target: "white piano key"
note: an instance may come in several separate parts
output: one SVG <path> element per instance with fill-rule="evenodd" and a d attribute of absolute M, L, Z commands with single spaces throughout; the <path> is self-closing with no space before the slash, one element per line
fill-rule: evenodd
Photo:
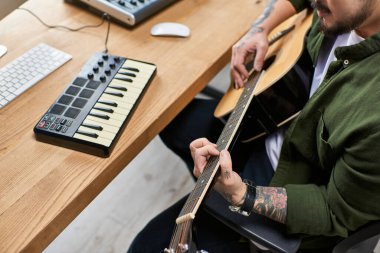
<path fill-rule="evenodd" d="M 95 143 L 108 147 L 111 145 L 112 141 L 113 140 L 106 139 L 101 137 L 95 138 L 94 138 L 84 135 L 76 133 L 75 133 L 73 137 L 74 138 L 91 142 L 91 143 Z"/>
<path fill-rule="evenodd" d="M 126 101 L 121 99 L 117 99 L 117 97 L 103 93 L 100 98 L 99 100 L 105 99 L 106 100 L 111 100 L 117 103 L 118 107 L 121 107 L 127 109 L 132 109 L 134 102 L 132 101 Z"/>
<path fill-rule="evenodd" d="M 130 61 L 126 61 L 120 70 L 120 72 L 130 72 L 136 74 L 137 77 L 141 77 L 148 80 L 155 70 L 157 68 L 154 66 L 152 67 L 151 65 L 147 64 L 139 64 L 133 63 Z M 134 70 L 130 70 L 127 68 L 134 68 L 138 69 L 138 72 L 132 71 Z"/>
<path fill-rule="evenodd" d="M 118 114 L 114 113 L 109 113 L 95 109 L 94 108 L 92 109 L 91 110 L 89 114 L 94 114 L 105 115 L 109 117 L 111 119 L 109 120 L 114 120 L 114 119 L 122 121 L 124 121 L 127 116 L 127 115 Z"/>
<path fill-rule="evenodd" d="M 128 90 L 124 85 L 120 85 L 112 84 L 110 83 L 108 86 L 108 88 L 111 88 L 118 91 L 126 92 Z"/>
<path fill-rule="evenodd" d="M 130 109 L 128 109 L 121 107 L 115 107 L 107 105 L 100 103 L 96 103 L 93 108 L 97 107 L 102 108 L 112 109 L 114 112 L 115 113 L 124 115 L 128 115 L 130 111 Z"/>
<path fill-rule="evenodd" d="M 102 124 L 98 122 L 94 121 L 90 119 L 88 119 L 88 115 L 85 120 L 82 123 L 82 125 L 86 124 L 91 125 L 97 125 L 101 126 L 104 130 L 109 132 L 114 133 L 116 134 L 119 130 L 121 128 L 105 124 Z"/>
<path fill-rule="evenodd" d="M 118 92 L 123 92 L 121 93 L 131 92 L 137 95 L 140 95 L 142 91 L 142 89 L 136 88 L 129 85 L 125 85 L 114 83 L 111 82 L 107 88 L 108 89 L 112 89 L 109 91 Z M 115 88 L 113 87 L 116 86 L 122 86 L 127 89 L 126 91 L 122 91 Z"/>
<path fill-rule="evenodd" d="M 120 121 L 116 119 L 109 120 L 105 120 L 100 118 L 89 115 L 87 115 L 86 119 L 90 119 L 89 120 L 97 122 L 101 124 L 113 126 L 119 128 L 122 126 L 123 122 L 124 121 Z"/>
<path fill-rule="evenodd" d="M 128 80 L 128 79 L 135 80 L 149 80 L 149 79 L 151 76 L 151 72 L 142 71 L 138 72 L 136 72 L 132 73 L 136 75 L 135 77 L 124 74 L 126 70 L 124 69 L 120 69 L 122 70 L 118 71 L 116 77 L 123 79 L 123 78 Z"/>
<path fill-rule="evenodd" d="M 123 97 L 118 97 L 121 98 L 127 97 L 129 98 L 137 100 L 136 99 L 141 95 L 136 93 L 131 90 L 126 91 L 122 92 L 124 91 L 119 91 L 112 88 L 107 87 L 105 90 L 105 92 L 108 92 L 112 94 L 112 93 L 119 93 L 123 95 Z M 110 95 L 112 96 L 114 95 Z"/>
<path fill-rule="evenodd" d="M 144 88 L 146 84 L 147 80 L 143 81 L 143 80 L 136 81 L 135 79 L 133 82 L 127 82 L 116 79 L 113 79 L 110 83 L 110 85 L 121 85 L 127 88 L 127 89 L 131 87 L 132 87 L 140 91 L 141 92 Z"/>
<path fill-rule="evenodd" d="M 99 135 L 98 136 L 97 138 L 102 138 L 107 139 L 112 141 L 114 139 L 115 135 L 115 133 L 108 132 L 104 130 L 100 131 L 99 130 L 91 129 L 81 126 L 78 129 L 78 131 L 89 132 Z"/>
<path fill-rule="evenodd" d="M 117 103 L 121 105 L 119 106 L 126 107 L 129 103 L 130 107 L 131 109 L 133 105 L 136 101 L 136 97 L 134 96 L 126 93 L 124 97 L 119 97 L 112 95 L 104 93 L 103 93 L 101 97 L 108 98 L 106 99 L 111 99 Z"/>
<path fill-rule="evenodd" d="M 144 70 L 149 70 L 153 72 L 156 68 L 156 66 L 154 65 L 149 64 L 137 61 L 131 60 L 132 59 L 127 59 L 123 65 L 123 67 L 133 67 L 139 69 L 141 72 L 142 68 Z"/>
<path fill-rule="evenodd" d="M 120 74 L 126 77 L 135 78 L 142 77 L 146 79 L 150 78 L 150 77 L 154 71 L 154 69 L 152 70 L 141 68 L 140 67 L 138 72 L 133 72 L 135 71 L 128 70 L 128 67 L 124 67 L 117 71 L 121 73 Z M 137 76 L 135 77 L 132 76 L 134 75 L 128 75 L 128 73 L 134 74 Z M 126 75 L 123 75 L 123 73 L 127 73 Z"/>

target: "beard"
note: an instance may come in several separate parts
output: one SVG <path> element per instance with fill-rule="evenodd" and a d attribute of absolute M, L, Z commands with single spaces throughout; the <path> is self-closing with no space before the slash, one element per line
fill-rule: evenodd
<path fill-rule="evenodd" d="M 371 8 L 374 1 L 372 0 L 360 0 L 365 2 L 362 7 L 354 14 L 346 16 L 340 20 L 336 20 L 334 24 L 327 26 L 322 17 L 320 20 L 319 28 L 325 35 L 330 36 L 334 36 L 349 32 L 357 28 L 370 16 L 371 12 Z M 316 0 L 312 4 L 315 9 L 321 10 L 329 14 L 332 14 L 328 7 L 321 3 L 320 1 Z"/>

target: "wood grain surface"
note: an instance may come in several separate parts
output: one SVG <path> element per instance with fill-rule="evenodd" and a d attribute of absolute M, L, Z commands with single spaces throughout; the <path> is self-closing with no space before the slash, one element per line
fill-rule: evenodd
<path fill-rule="evenodd" d="M 74 33 L 61 29 L 50 29 L 43 26 L 30 14 L 22 10 L 17 10 L 0 22 L 0 42 L 8 47 L 8 53 L 0 59 L 0 68 L 39 43 L 43 42 L 71 54 L 73 59 L 23 94 L 0 111 L 0 252 L 41 252 L 97 195 L 170 121 L 208 82 L 229 60 L 231 47 L 247 30 L 252 22 L 265 6 L 266 1 L 258 2 L 250 0 L 231 1 L 227 0 L 183 0 L 177 2 L 132 30 L 112 23 L 109 41 L 109 53 L 157 64 L 157 74 L 109 158 L 105 159 L 36 141 L 33 132 L 33 127 L 93 53 L 103 50 L 107 25 Z M 76 27 L 100 23 L 100 17 L 61 1 L 30 0 L 23 6 L 33 11 L 47 23 Z M 192 32 L 189 38 L 152 37 L 149 33 L 151 27 L 156 23 L 165 21 L 179 22 L 188 25 Z"/>

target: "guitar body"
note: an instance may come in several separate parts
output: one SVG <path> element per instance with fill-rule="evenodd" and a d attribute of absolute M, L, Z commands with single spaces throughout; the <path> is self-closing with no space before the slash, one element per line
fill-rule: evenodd
<path fill-rule="evenodd" d="M 313 70 L 305 68 L 312 65 L 307 53 L 303 54 L 304 50 L 304 38 L 311 24 L 312 15 L 303 13 L 289 19 L 277 27 L 272 34 L 275 34 L 295 24 L 295 29 L 285 36 L 270 46 L 264 64 L 262 76 L 256 86 L 254 93 L 254 97 L 250 105 L 250 109 L 244 119 L 240 138 L 243 142 L 247 142 L 273 132 L 278 128 L 291 121 L 298 113 L 307 101 Z M 231 85 L 219 103 L 214 112 L 214 117 L 223 118 L 229 115 L 233 110 L 244 89 L 236 89 Z M 246 64 L 248 70 L 252 69 L 252 64 Z M 256 73 L 251 71 L 251 76 Z"/>

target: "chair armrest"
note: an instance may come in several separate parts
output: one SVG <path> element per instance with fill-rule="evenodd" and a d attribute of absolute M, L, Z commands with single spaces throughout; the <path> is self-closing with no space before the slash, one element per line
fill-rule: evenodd
<path fill-rule="evenodd" d="M 201 92 L 202 93 L 205 95 L 206 95 L 213 98 L 221 100 L 220 99 L 223 97 L 224 93 L 215 88 L 210 86 L 206 86 Z"/>
<path fill-rule="evenodd" d="M 344 253 L 357 244 L 375 236 L 380 234 L 380 221 L 375 221 L 365 225 L 353 233 L 348 237 L 339 242 L 333 249 L 333 253 Z"/>

